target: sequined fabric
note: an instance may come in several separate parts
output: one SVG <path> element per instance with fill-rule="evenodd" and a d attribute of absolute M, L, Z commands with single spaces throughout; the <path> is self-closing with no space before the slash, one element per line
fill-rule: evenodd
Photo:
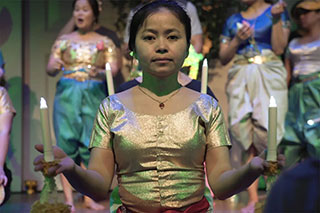
<path fill-rule="evenodd" d="M 278 108 L 277 125 L 277 140 L 279 144 L 284 134 L 284 122 L 287 109 L 287 86 L 286 81 L 287 73 L 281 60 L 270 50 L 264 49 L 261 53 L 262 58 L 263 57 L 277 60 L 268 60 L 261 64 L 257 64 L 253 63 L 249 64 L 234 63 L 232 67 L 228 72 L 227 91 L 229 106 L 229 112 L 228 114 L 232 139 L 240 143 L 246 151 L 252 144 L 254 144 L 259 153 L 266 148 L 267 142 L 268 116 L 268 111 L 270 96 L 272 95 L 276 100 Z M 244 61 L 247 59 L 242 55 L 235 55 L 235 62 L 243 60 Z"/>
<path fill-rule="evenodd" d="M 168 209 L 184 209 L 203 198 L 205 185 L 204 178 L 204 168 L 203 164 L 207 151 L 217 146 L 229 146 L 230 144 L 221 109 L 213 98 L 203 94 L 192 104 L 182 111 L 173 114 L 163 115 L 148 115 L 135 113 L 124 106 L 115 94 L 105 99 L 100 106 L 96 119 L 91 139 L 90 148 L 97 147 L 114 150 L 119 186 L 119 192 L 122 203 L 131 211 L 138 212 L 159 212 Z"/>
<path fill-rule="evenodd" d="M 106 37 L 102 40 L 94 41 L 90 42 L 65 40 L 63 39 L 58 39 L 53 46 L 52 53 L 54 57 L 63 60 L 65 65 L 63 69 L 65 77 L 75 79 L 81 81 L 90 80 L 88 73 L 92 68 L 96 67 L 101 69 L 105 69 L 105 62 L 112 62 L 116 60 L 116 56 L 115 45 L 111 40 Z M 100 80 L 104 80 L 103 74 L 102 76 Z M 93 80 L 99 80 L 98 78 Z"/>
<path fill-rule="evenodd" d="M 15 114 L 16 112 L 13 106 L 10 98 L 5 88 L 0 86 L 0 114 L 7 113 L 7 112 L 11 112 Z"/>
<path fill-rule="evenodd" d="M 294 39 L 289 43 L 288 50 L 286 55 L 292 63 L 293 71 L 293 75 L 294 77 L 298 77 L 300 75 L 308 75 L 319 71 L 320 67 L 320 37 L 318 40 L 308 43 L 304 44 L 300 44 L 298 39 Z"/>

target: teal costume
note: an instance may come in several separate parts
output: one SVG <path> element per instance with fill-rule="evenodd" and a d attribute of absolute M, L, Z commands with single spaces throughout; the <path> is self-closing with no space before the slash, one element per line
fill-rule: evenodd
<path fill-rule="evenodd" d="M 58 146 L 62 148 L 65 153 L 77 163 L 83 162 L 87 167 L 90 155 L 88 148 L 91 132 L 94 120 L 99 104 L 107 95 L 105 79 L 104 74 L 94 78 L 89 76 L 90 69 L 97 67 L 103 69 L 106 62 L 111 62 L 115 56 L 115 47 L 113 42 L 105 36 L 103 40 L 92 42 L 83 42 L 58 39 L 53 46 L 52 53 L 55 58 L 59 58 L 64 61 L 65 67 L 62 68 L 63 75 L 57 84 L 56 93 L 54 103 L 54 112 L 53 117 L 55 134 Z"/>
<path fill-rule="evenodd" d="M 285 134 L 281 146 L 284 150 L 286 157 L 286 163 L 288 168 L 307 157 L 312 157 L 320 159 L 320 63 L 319 59 L 320 53 L 320 37 L 318 40 L 305 44 L 300 44 L 298 39 L 292 40 L 289 45 L 286 57 L 290 60 L 293 65 L 293 79 L 292 84 L 289 90 L 289 107 L 285 123 Z"/>

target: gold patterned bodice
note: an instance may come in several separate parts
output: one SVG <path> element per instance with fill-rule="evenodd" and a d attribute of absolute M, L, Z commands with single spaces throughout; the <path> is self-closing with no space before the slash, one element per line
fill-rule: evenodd
<path fill-rule="evenodd" d="M 74 41 L 66 39 L 58 39 L 52 47 L 52 51 L 53 57 L 61 59 L 65 65 L 62 69 L 63 69 L 65 75 L 72 73 L 76 73 L 72 76 L 87 78 L 89 70 L 95 67 L 97 68 L 104 69 L 106 62 L 110 63 L 116 60 L 116 48 L 113 42 L 108 38 L 104 36 L 104 39 L 95 41 Z"/>
<path fill-rule="evenodd" d="M 161 115 L 150 115 L 135 113 L 122 104 L 116 95 L 111 95 L 103 101 L 98 112 L 91 137 L 90 148 L 97 147 L 113 150 L 117 167 L 117 171 L 119 186 L 119 192 L 122 203 L 130 210 L 136 212 L 158 212 L 168 209 L 183 209 L 201 200 L 204 194 L 205 183 L 204 178 L 204 163 L 206 152 L 214 147 L 231 145 L 230 143 L 220 107 L 214 99 L 207 95 L 202 95 L 193 103 L 182 111 L 173 114 Z"/>

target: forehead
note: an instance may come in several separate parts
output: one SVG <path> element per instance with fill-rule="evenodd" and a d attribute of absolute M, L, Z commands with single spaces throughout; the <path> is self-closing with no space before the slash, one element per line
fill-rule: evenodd
<path fill-rule="evenodd" d="M 177 18 L 176 14 L 169 10 L 165 8 L 160 8 L 160 9 L 152 13 L 148 16 L 146 18 L 140 28 L 140 30 L 142 30 L 148 28 L 159 28 L 157 29 L 166 28 L 174 28 L 174 29 L 183 31 L 184 29 L 185 28 L 183 23 Z"/>
<path fill-rule="evenodd" d="M 88 1 L 86 0 L 77 0 L 75 4 L 75 6 L 89 6 L 90 8 L 90 5 Z"/>

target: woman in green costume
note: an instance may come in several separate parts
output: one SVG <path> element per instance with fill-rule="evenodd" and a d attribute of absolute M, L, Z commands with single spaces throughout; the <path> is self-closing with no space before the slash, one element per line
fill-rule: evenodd
<path fill-rule="evenodd" d="M 115 46 L 111 39 L 94 32 L 95 26 L 98 20 L 99 12 L 99 7 L 96 0 L 75 0 L 73 4 L 73 17 L 77 27 L 77 30 L 69 34 L 63 35 L 56 40 L 53 46 L 47 69 L 47 73 L 52 76 L 56 76 L 59 72 L 63 72 L 63 75 L 57 84 L 56 93 L 54 103 L 54 129 L 58 147 L 61 147 L 76 163 L 88 167 L 89 155 L 88 149 L 91 131 L 96 113 L 100 103 L 107 95 L 105 79 L 105 66 L 106 62 L 110 62 L 111 70 L 115 72 L 118 70 L 117 66 Z M 62 181 L 66 199 L 66 203 L 72 206 L 72 210 L 75 210 L 73 203 L 72 190 L 67 180 L 62 175 Z M 85 203 L 86 207 L 98 210 L 104 207 L 97 204 L 85 196 Z"/>
<path fill-rule="evenodd" d="M 292 10 L 292 14 L 299 27 L 301 36 L 292 40 L 289 45 L 285 61 L 285 65 L 288 72 L 288 83 L 291 79 L 291 86 L 289 90 L 289 107 L 285 123 L 285 132 L 284 139 L 281 144 L 284 149 L 286 157 L 286 167 L 292 166 L 307 157 L 313 157 L 320 158 L 320 0 L 309 0 L 307 1 L 299 1 Z"/>

